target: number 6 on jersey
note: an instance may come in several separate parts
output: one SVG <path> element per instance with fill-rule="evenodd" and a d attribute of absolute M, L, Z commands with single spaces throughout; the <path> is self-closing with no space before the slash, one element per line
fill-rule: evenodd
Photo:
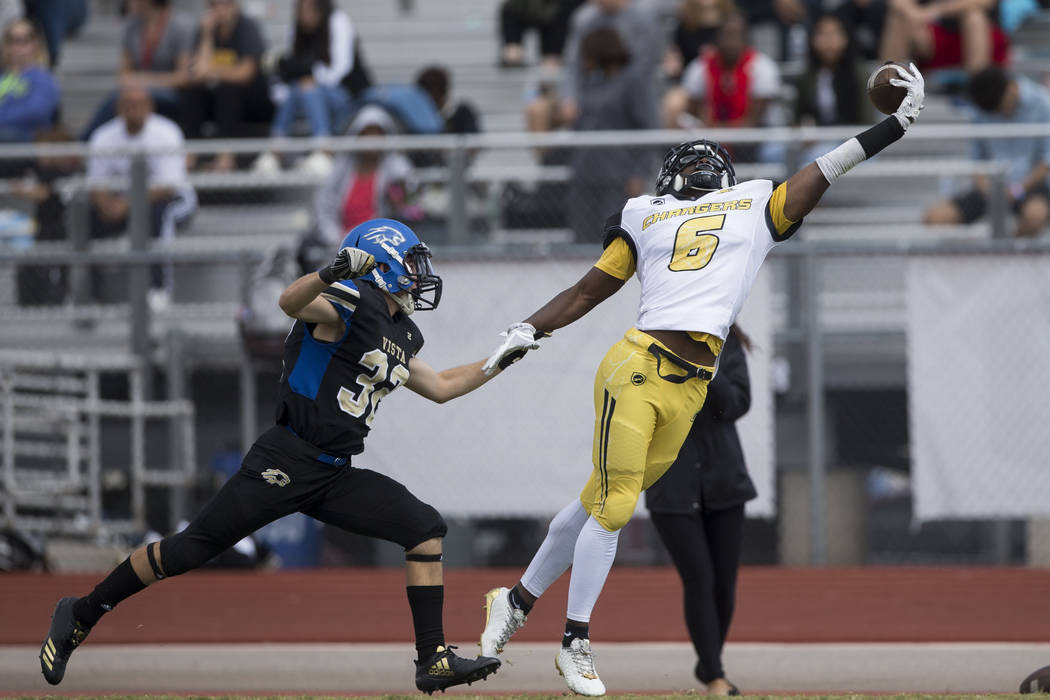
<path fill-rule="evenodd" d="M 709 263 L 715 252 L 719 243 L 719 237 L 715 235 L 702 233 L 706 231 L 721 230 L 725 222 L 725 214 L 692 218 L 682 223 L 677 230 L 674 251 L 668 268 L 673 271 L 686 271 L 702 269 Z"/>

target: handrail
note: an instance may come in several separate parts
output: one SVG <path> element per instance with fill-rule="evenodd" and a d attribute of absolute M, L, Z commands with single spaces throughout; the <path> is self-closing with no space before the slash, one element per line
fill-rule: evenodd
<path fill-rule="evenodd" d="M 42 157 L 86 157 L 93 154 L 104 155 L 159 154 L 178 152 L 205 154 L 224 152 L 239 154 L 255 154 L 260 152 L 293 153 L 320 149 L 336 153 L 375 150 L 398 150 L 402 151 L 478 149 L 666 146 L 701 137 L 728 143 L 795 143 L 846 140 L 870 125 L 816 127 L 713 128 L 612 131 L 560 131 L 540 133 L 520 132 L 497 132 L 463 135 L 430 135 L 346 136 L 323 138 L 268 138 L 196 140 L 187 141 L 181 149 L 161 148 L 148 145 L 120 146 L 93 150 L 86 143 L 8 144 L 0 147 L 0 159 Z M 937 141 L 982 138 L 1026 138 L 1050 136 L 1050 123 L 988 124 L 955 123 L 921 124 L 911 126 L 906 137 L 910 141 Z"/>

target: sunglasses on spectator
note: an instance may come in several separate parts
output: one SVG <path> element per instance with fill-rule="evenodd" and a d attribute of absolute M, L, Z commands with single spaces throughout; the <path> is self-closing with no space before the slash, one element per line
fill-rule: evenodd
<path fill-rule="evenodd" d="M 10 43 L 29 43 L 35 41 L 36 36 L 31 33 L 21 33 L 19 34 L 9 34 L 3 38 L 4 40 Z"/>

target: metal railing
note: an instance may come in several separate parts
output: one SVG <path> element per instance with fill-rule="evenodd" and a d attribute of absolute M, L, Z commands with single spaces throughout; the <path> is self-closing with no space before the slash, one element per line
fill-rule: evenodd
<path fill-rule="evenodd" d="M 195 407 L 189 399 L 150 401 L 145 398 L 145 377 L 152 370 L 133 355 L 65 353 L 50 351 L 0 351 L 0 409 L 2 413 L 2 488 L 0 492 L 4 526 L 45 534 L 72 534 L 101 538 L 111 535 L 140 533 L 147 528 L 146 489 L 165 488 L 169 493 L 171 526 L 185 514 L 185 496 L 196 477 Z M 146 425 L 156 419 L 168 426 L 170 451 L 166 468 L 150 464 L 146 456 Z M 102 421 L 126 423 L 128 454 L 103 459 Z M 100 387 L 104 376 L 121 376 L 128 384 L 127 400 L 103 399 Z M 103 497 L 113 490 L 125 493 L 129 508 L 125 516 L 104 512 Z M 112 472 L 112 460 L 127 461 L 127 470 Z"/>
<path fill-rule="evenodd" d="M 234 321 L 235 309 L 245 305 L 252 275 L 263 254 L 260 250 L 190 250 L 158 246 L 149 242 L 146 204 L 149 185 L 145 160 L 151 150 L 123 150 L 134 162 L 129 188 L 132 204 L 126 250 L 96 245 L 87 240 L 82 210 L 72 209 L 81 220 L 71 220 L 73 246 L 38 246 L 22 250 L 0 249 L 0 268 L 28 264 L 70 266 L 74 290 L 90 266 L 111 265 L 127 271 L 128 302 L 109 306 L 86 303 L 75 292 L 64 306 L 45 310 L 0 305 L 0 317 L 7 321 L 78 322 L 110 318 L 126 321 L 124 348 L 139 368 L 163 365 L 164 346 L 172 341 L 163 328 L 205 318 L 227 318 L 225 337 L 237 343 Z M 465 136 L 338 138 L 323 142 L 251 140 L 187 143 L 185 152 L 255 154 L 265 149 L 286 154 L 321 148 L 337 154 L 372 150 L 441 151 L 446 165 L 421 169 L 420 182 L 444 186 L 449 194 L 444 219 L 450 237 L 439 250 L 442 259 L 530 257 L 552 254 L 593 258 L 595 245 L 502 247 L 471 232 L 466 196 L 471 185 L 513 181 L 564 182 L 572 177 L 571 167 L 536 165 L 531 153 L 538 148 L 663 147 L 698 136 L 734 143 L 782 143 L 788 147 L 785 163 L 742 164 L 737 170 L 743 179 L 754 176 L 783 177 L 794 170 L 804 143 L 845 139 L 857 133 L 857 127 L 640 132 L 559 132 L 547 134 L 485 134 Z M 943 254 L 1046 254 L 1050 249 L 1044 241 L 1019 241 L 1006 239 L 1006 205 L 1001 164 L 956 159 L 917 159 L 897 156 L 893 148 L 886 155 L 849 173 L 848 180 L 987 175 L 990 179 L 990 234 L 970 241 L 946 240 L 943 235 L 962 232 L 955 229 L 930 230 L 942 236 L 928 241 L 894 240 L 884 243 L 832 240 L 802 240 L 777 248 L 773 258 L 783 264 L 789 280 L 784 286 L 786 316 L 778 328 L 778 345 L 794 347 L 805 377 L 807 463 L 811 481 L 811 562 L 824 563 L 826 445 L 825 320 L 821 318 L 823 294 L 816 284 L 825 261 L 846 258 L 885 259 L 904 256 Z M 216 306 L 178 305 L 157 320 L 145 302 L 148 264 L 206 265 L 235 270 L 241 298 L 219 300 Z M 322 178 L 296 173 L 269 175 L 241 172 L 230 174 L 193 174 L 190 182 L 200 191 L 284 190 L 319 185 Z M 1050 125 L 981 126 L 920 124 L 911 128 L 904 143 L 995 137 L 1050 136 Z M 185 421 L 193 408 L 177 401 L 147 408 L 152 395 L 148 373 L 138 373 L 139 398 L 131 401 L 125 415 L 140 424 L 152 410 Z M 251 360 L 245 354 L 239 363 L 242 442 L 251 442 L 256 422 Z M 83 145 L 47 145 L 0 148 L 0 157 L 87 156 Z M 9 378 L 5 387 L 5 483 L 12 494 L 18 485 L 8 465 L 7 436 L 15 420 L 15 389 Z M 73 203 L 93 186 L 121 184 L 101 183 L 76 175 L 60 183 L 66 198 Z M 145 486 L 153 478 L 136 457 L 137 483 Z M 471 154 L 517 154 L 512 158 L 472 162 Z M 105 407 L 89 401 L 78 409 L 99 417 Z M 134 506 L 131 522 L 140 523 L 141 508 Z M 177 362 L 167 366 L 170 372 L 181 371 Z"/>

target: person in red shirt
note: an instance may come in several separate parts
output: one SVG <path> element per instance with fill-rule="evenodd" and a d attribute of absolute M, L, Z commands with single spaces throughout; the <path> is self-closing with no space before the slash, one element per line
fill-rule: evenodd
<path fill-rule="evenodd" d="M 733 11 L 726 16 L 719 28 L 713 46 L 702 48 L 698 56 L 687 65 L 683 73 L 680 87 L 671 89 L 663 100 L 663 123 L 666 128 L 725 127 L 750 127 L 766 125 L 770 104 L 779 97 L 781 86 L 779 71 L 773 59 L 749 45 L 746 20 L 741 12 Z M 742 156 L 738 148 L 737 159 Z"/>
<path fill-rule="evenodd" d="M 350 153 L 336 161 L 331 174 L 319 190 L 315 202 L 316 223 L 321 239 L 327 242 L 338 241 L 344 233 L 360 223 L 375 218 L 395 218 L 406 221 L 418 221 L 421 217 L 421 210 L 413 202 L 413 196 L 417 188 L 411 163 L 402 153 L 375 150 Z M 366 105 L 356 113 L 348 130 L 348 134 L 364 137 L 397 133 L 397 126 L 388 113 L 378 105 Z"/>

